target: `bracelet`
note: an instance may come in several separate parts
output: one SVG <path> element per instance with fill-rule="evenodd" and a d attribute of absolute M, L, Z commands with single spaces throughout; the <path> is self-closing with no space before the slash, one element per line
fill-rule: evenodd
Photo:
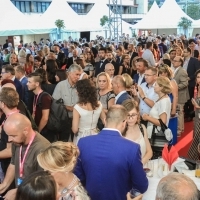
<path fill-rule="evenodd" d="M 144 101 L 146 98 L 147 97 L 143 97 L 142 100 Z"/>

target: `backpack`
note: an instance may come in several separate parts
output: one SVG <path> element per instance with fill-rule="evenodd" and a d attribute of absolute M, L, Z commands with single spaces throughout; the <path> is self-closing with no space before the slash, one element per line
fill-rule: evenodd
<path fill-rule="evenodd" d="M 61 131 L 63 127 L 64 124 L 68 126 L 68 128 L 71 128 L 67 125 L 69 125 L 69 119 L 68 112 L 65 107 L 63 99 L 55 100 L 50 94 L 46 92 L 42 92 L 39 97 L 37 105 L 41 106 L 41 100 L 43 95 L 48 95 L 50 96 L 52 100 L 49 116 L 48 121 L 46 127 L 48 129 L 57 133 Z"/>

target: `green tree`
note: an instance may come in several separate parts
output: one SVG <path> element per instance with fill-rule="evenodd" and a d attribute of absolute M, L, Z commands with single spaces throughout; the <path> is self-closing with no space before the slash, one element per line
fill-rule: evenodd
<path fill-rule="evenodd" d="M 109 20 L 108 16 L 104 15 L 100 20 L 100 24 L 102 27 L 108 25 L 109 25 Z"/>
<path fill-rule="evenodd" d="M 192 23 L 193 22 L 185 17 L 181 17 L 181 19 L 178 24 L 179 27 L 183 28 L 184 32 L 185 36 L 186 34 L 186 33 L 189 27 L 191 27 Z"/>
<path fill-rule="evenodd" d="M 188 15 L 189 16 L 193 19 L 196 20 L 200 19 L 200 8 L 199 4 L 189 4 L 186 9 L 186 7 L 185 6 L 185 11 Z M 187 12 L 186 10 L 187 8 Z"/>
<path fill-rule="evenodd" d="M 55 24 L 58 29 L 58 39 L 61 39 L 61 29 L 64 28 L 65 28 L 64 20 L 58 19 L 55 21 Z"/>

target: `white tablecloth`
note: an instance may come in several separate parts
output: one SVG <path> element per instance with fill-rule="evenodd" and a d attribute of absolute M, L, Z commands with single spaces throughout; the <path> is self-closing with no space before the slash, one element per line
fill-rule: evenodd
<path fill-rule="evenodd" d="M 152 177 L 148 177 L 149 183 L 148 189 L 144 194 L 142 199 L 145 200 L 155 200 L 156 193 L 156 189 L 158 184 L 161 179 L 161 178 L 158 177 L 157 172 L 158 168 L 157 167 L 157 160 L 155 160 L 154 167 L 154 176 Z M 188 176 L 194 181 L 200 191 L 200 179 L 195 177 L 195 171 L 183 170 L 183 173 Z"/>

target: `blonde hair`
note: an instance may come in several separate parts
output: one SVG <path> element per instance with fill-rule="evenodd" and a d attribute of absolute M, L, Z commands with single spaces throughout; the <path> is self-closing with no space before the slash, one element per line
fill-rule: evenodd
<path fill-rule="evenodd" d="M 158 77 L 156 81 L 159 86 L 163 88 L 162 89 L 161 92 L 165 94 L 170 94 L 172 91 L 171 83 L 169 79 L 170 78 L 162 77 Z"/>
<path fill-rule="evenodd" d="M 45 170 L 47 170 L 51 172 L 70 172 L 73 170 L 77 160 L 77 158 L 79 155 L 79 150 L 77 146 L 70 142 L 63 142 L 59 141 L 51 144 L 46 150 L 42 152 L 37 156 L 37 160 L 40 166 Z"/>
<path fill-rule="evenodd" d="M 176 56 L 182 56 L 183 55 L 183 51 L 180 47 L 176 47 L 175 51 L 176 49 Z M 179 50 L 180 51 L 180 55 L 177 55 L 177 51 Z"/>
<path fill-rule="evenodd" d="M 108 84 L 108 87 L 106 88 L 111 89 L 112 88 L 111 81 L 110 77 L 109 76 L 106 72 L 101 72 L 101 73 L 97 75 L 97 88 L 98 86 L 98 81 L 100 76 L 105 76 L 107 80 Z"/>
<path fill-rule="evenodd" d="M 54 53 L 53 52 L 49 52 L 49 53 L 46 58 L 46 60 L 56 60 L 56 57 Z"/>
<path fill-rule="evenodd" d="M 47 56 L 50 52 L 50 50 L 48 46 L 44 46 L 43 50 L 44 56 Z"/>
<path fill-rule="evenodd" d="M 168 65 L 164 64 L 162 65 L 160 65 L 158 69 L 159 69 L 159 73 L 158 71 L 159 74 L 166 73 L 167 73 L 167 77 L 170 79 L 172 79 L 173 75 L 173 73 L 171 69 Z"/>
<path fill-rule="evenodd" d="M 168 53 L 164 53 L 166 54 L 163 54 L 163 59 L 166 59 L 170 60 L 170 57 Z"/>
<path fill-rule="evenodd" d="M 22 48 L 19 52 L 18 57 L 21 57 L 26 58 L 26 53 Z"/>
<path fill-rule="evenodd" d="M 129 74 L 125 73 L 123 74 L 122 75 L 122 76 L 124 79 L 126 86 L 127 89 L 130 89 L 133 84 L 133 80 L 130 76 Z"/>
<path fill-rule="evenodd" d="M 44 52 L 42 50 L 38 50 L 36 53 L 38 56 L 43 57 L 44 57 Z"/>

